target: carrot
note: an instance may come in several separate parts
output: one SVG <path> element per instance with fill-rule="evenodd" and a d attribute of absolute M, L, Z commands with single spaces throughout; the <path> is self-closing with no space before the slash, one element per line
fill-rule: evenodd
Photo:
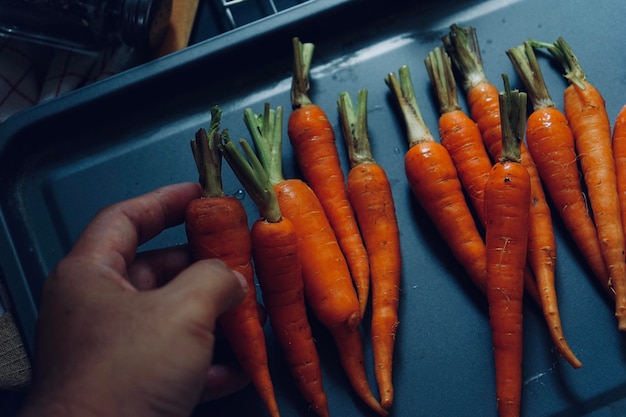
<path fill-rule="evenodd" d="M 472 281 L 484 292 L 486 291 L 486 255 L 484 242 L 468 205 L 454 164 L 446 148 L 435 140 L 422 118 L 415 95 L 409 68 L 403 65 L 399 70 L 399 82 L 394 73 L 388 73 L 385 80 L 398 102 L 406 125 L 409 148 L 405 156 L 405 172 L 413 193 L 435 226 L 455 257 L 465 269 Z"/>
<path fill-rule="evenodd" d="M 502 150 L 502 138 L 498 92 L 497 88 L 486 79 L 480 53 L 475 28 L 463 28 L 452 24 L 450 33 L 442 39 L 454 64 L 462 76 L 472 119 L 478 124 L 486 147 L 493 161 L 498 161 Z M 534 159 L 522 141 L 521 146 L 521 161 L 531 177 L 532 204 L 531 205 L 528 255 L 527 259 L 534 276 L 553 274 L 556 262 L 556 244 L 551 211 Z M 541 300 L 547 296 L 537 289 L 538 283 L 532 283 L 526 278 L 525 286 L 533 298 L 538 292 L 539 298 L 534 300 L 541 306 L 549 299 Z M 544 315 L 547 325 L 551 328 L 550 317 Z"/>
<path fill-rule="evenodd" d="M 309 71 L 314 45 L 310 43 L 303 43 L 297 38 L 293 38 L 294 70 L 291 93 L 292 109 L 288 122 L 288 136 L 304 178 L 317 195 L 332 226 L 348 264 L 355 285 L 360 306 L 360 315 L 364 315 L 368 299 L 370 274 L 367 254 L 347 192 L 344 174 L 340 162 L 333 129 L 324 110 L 313 103 L 308 96 L 309 84 Z"/>
<path fill-rule="evenodd" d="M 620 204 L 621 218 L 626 234 L 626 104 L 619 111 L 614 123 L 612 136 L 613 152 L 615 163 L 617 187 Z"/>
<path fill-rule="evenodd" d="M 456 83 L 452 70 L 452 65 L 449 57 L 440 46 L 431 51 L 425 61 L 428 73 L 439 103 L 439 124 L 440 142 L 448 151 L 457 169 L 462 184 L 468 195 L 469 200 L 483 227 L 484 225 L 484 187 L 488 179 L 492 164 L 482 139 L 481 133 L 477 125 L 461 108 L 458 101 Z"/>
<path fill-rule="evenodd" d="M 250 146 L 244 139 L 239 140 L 248 159 L 247 160 L 231 141 L 224 137 L 224 143 L 220 148 L 225 158 L 260 210 L 260 218 L 254 222 L 251 229 L 252 253 L 257 277 L 262 293 L 262 297 L 275 335 L 285 355 L 285 359 L 297 384 L 299 391 L 318 416 L 323 417 L 329 416 L 327 396 L 324 391 L 319 357 L 312 335 L 312 331 L 309 323 L 303 294 L 304 288 L 300 258 L 297 248 L 297 235 L 293 223 L 281 213 L 277 198 L 266 172 Z"/>
<path fill-rule="evenodd" d="M 250 108 L 244 111 L 244 119 L 251 135 L 260 161 L 267 173 L 275 191 L 282 214 L 291 220 L 295 227 L 297 236 L 297 250 L 301 255 L 302 275 L 305 297 L 314 315 L 331 334 L 337 348 L 342 366 L 355 392 L 366 404 L 380 415 L 385 416 L 387 412 L 373 395 L 368 384 L 364 361 L 364 349 L 359 326 L 361 321 L 360 308 L 348 266 L 326 215 L 316 194 L 305 182 L 297 179 L 284 179 L 282 172 L 282 120 L 283 110 L 280 106 L 272 111 L 266 103 L 264 114 L 260 116 L 255 115 Z"/>
<path fill-rule="evenodd" d="M 608 277 L 601 253 L 594 223 L 588 212 L 586 200 L 579 179 L 579 174 L 573 136 L 564 114 L 558 110 L 548 91 L 540 68 L 530 42 L 506 51 L 516 71 L 525 85 L 533 105 L 533 111 L 527 119 L 526 139 L 529 150 L 535 161 L 540 175 L 571 236 L 598 277 Z M 542 307 L 555 345 L 560 353 L 575 369 L 583 366 L 571 350 L 564 336 L 560 316 L 555 285 L 555 263 L 545 263 L 545 269 L 536 275 L 539 288 L 542 293 Z"/>
<path fill-rule="evenodd" d="M 249 290 L 243 303 L 219 317 L 218 324 L 224 334 L 241 366 L 246 371 L 272 417 L 280 416 L 269 371 L 265 337 L 258 312 L 254 279 L 254 272 L 251 261 L 251 239 L 246 212 L 241 202 L 235 198 L 224 194 L 221 182 L 221 157 L 217 144 L 221 139 L 219 128 L 221 110 L 216 106 L 211 109 L 212 118 L 208 135 L 204 129 L 200 129 L 191 144 L 203 191 L 202 197 L 194 200 L 189 204 L 186 212 L 185 225 L 189 246 L 195 259 L 210 259 L 217 258 L 223 261 L 232 269 L 241 273 L 248 280 Z"/>
<path fill-rule="evenodd" d="M 461 108 L 458 102 L 457 88 L 450 58 L 443 48 L 439 47 L 431 51 L 425 61 L 426 67 L 438 100 L 440 113 L 439 124 L 440 141 L 448 151 L 457 169 L 460 180 L 482 228 L 485 224 L 484 207 L 484 188 L 487 181 L 492 167 L 492 163 L 485 147 L 479 127 Z M 540 298 L 535 279 L 530 267 L 525 267 L 525 291 L 540 305 Z"/>
<path fill-rule="evenodd" d="M 462 80 L 463 89 L 465 90 L 471 118 L 477 123 L 489 154 L 494 162 L 498 161 L 501 152 L 502 142 L 498 96 L 499 92 L 497 87 L 488 80 L 484 71 L 475 27 L 463 27 L 453 24 L 450 28 L 450 32 L 442 38 L 444 46 Z"/>
<path fill-rule="evenodd" d="M 586 75 L 571 48 L 562 37 L 552 44 L 533 41 L 533 47 L 545 47 L 563 66 L 569 85 L 564 91 L 564 111 L 573 132 L 576 149 L 589 198 L 605 263 L 609 273 L 607 286 L 615 292 L 615 313 L 620 331 L 626 331 L 626 281 L 625 242 L 617 190 L 617 181 L 611 141 L 610 121 L 601 92 L 586 80 Z"/>
<path fill-rule="evenodd" d="M 522 379 L 523 335 L 523 271 L 526 264 L 529 216 L 531 194 L 530 175 L 521 163 L 520 146 L 523 140 L 526 115 L 526 94 L 515 90 L 511 92 L 505 79 L 506 91 L 500 97 L 503 151 L 500 160 L 494 164 L 485 188 L 485 197 L 487 264 L 489 314 L 494 350 L 497 410 L 500 417 L 516 417 L 520 416 Z"/>
<path fill-rule="evenodd" d="M 367 89 L 359 90 L 356 112 L 348 93 L 344 92 L 339 95 L 338 105 L 342 130 L 348 150 L 350 169 L 348 176 L 348 189 L 350 201 L 354 209 L 370 260 L 372 297 L 372 309 L 371 330 L 376 379 L 378 384 L 382 407 L 389 409 L 393 405 L 394 393 L 392 371 L 395 340 L 399 323 L 398 310 L 402 268 L 402 259 L 399 232 L 391 186 L 385 171 L 373 158 L 367 128 Z"/>

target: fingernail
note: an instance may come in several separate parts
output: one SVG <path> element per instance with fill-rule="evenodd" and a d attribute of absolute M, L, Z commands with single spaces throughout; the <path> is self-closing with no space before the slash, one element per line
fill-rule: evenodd
<path fill-rule="evenodd" d="M 248 283 L 246 279 L 240 272 L 233 270 L 234 275 L 236 276 L 241 286 L 244 290 L 246 293 L 248 290 Z"/>

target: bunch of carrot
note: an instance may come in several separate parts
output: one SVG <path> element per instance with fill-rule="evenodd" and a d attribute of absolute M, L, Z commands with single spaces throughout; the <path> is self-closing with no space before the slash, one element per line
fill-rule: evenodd
<path fill-rule="evenodd" d="M 556 240 L 553 228 L 551 211 L 544 191 L 544 187 L 536 163 L 524 141 L 520 145 L 520 159 L 530 176 L 532 197 L 530 207 L 527 264 L 535 279 L 529 279 L 527 274 L 525 289 L 531 293 L 536 291 L 538 296 L 536 300 L 541 308 L 553 342 L 563 357 L 575 368 L 582 366 L 568 345 L 564 336 L 560 318 L 555 282 L 556 260 Z M 449 34 L 442 38 L 445 47 L 462 79 L 468 102 L 471 117 L 480 129 L 484 144 L 494 163 L 501 157 L 502 147 L 502 130 L 501 126 L 498 90 L 486 77 L 483 66 L 476 32 L 474 28 L 464 28 L 452 24 Z"/>
<path fill-rule="evenodd" d="M 221 110 L 214 106 L 211 110 L 212 118 L 208 134 L 204 129 L 199 129 L 191 145 L 203 192 L 202 197 L 192 201 L 186 210 L 185 225 L 190 250 L 196 259 L 220 259 L 231 268 L 241 273 L 248 280 L 249 290 L 244 301 L 238 306 L 218 318 L 218 325 L 224 334 L 241 366 L 246 371 L 272 417 L 279 417 L 279 412 L 269 371 L 265 337 L 257 304 L 252 263 L 252 242 L 245 208 L 238 199 L 224 194 L 221 178 L 222 157 L 219 148 L 223 132 L 220 132 Z"/>
<path fill-rule="evenodd" d="M 260 216 L 253 224 L 251 229 L 252 253 L 256 273 L 265 307 L 278 342 L 285 354 L 285 360 L 289 366 L 300 391 L 305 399 L 318 416 L 325 417 L 329 415 L 327 398 L 323 388 L 320 362 L 308 319 L 304 297 L 304 283 L 302 277 L 301 255 L 297 245 L 298 235 L 294 223 L 282 215 L 277 196 L 266 170 L 248 143 L 241 138 L 240 143 L 245 157 L 228 137 L 224 137 L 220 149 L 234 172 L 259 208 Z M 264 138 L 274 134 L 275 128 L 270 112 L 266 110 L 265 116 L 257 134 L 264 133 Z"/>
<path fill-rule="evenodd" d="M 623 196 L 618 195 L 618 182 L 622 188 L 626 171 L 616 168 L 616 157 L 620 159 L 622 143 L 620 137 L 623 123 L 619 116 L 616 122 L 615 137 L 618 143 L 612 142 L 611 125 L 602 94 L 594 85 L 587 81 L 586 75 L 570 46 L 562 37 L 551 43 L 531 41 L 533 48 L 546 48 L 563 67 L 565 77 L 569 82 L 569 86 L 564 89 L 564 112 L 574 137 L 576 153 L 579 159 L 583 179 L 585 183 L 601 250 L 601 255 L 609 275 L 602 277 L 602 282 L 614 295 L 616 317 L 620 331 L 626 331 L 626 262 L 624 256 L 626 252 L 622 215 L 626 210 Z"/>
<path fill-rule="evenodd" d="M 328 403 L 322 384 L 320 364 L 307 315 L 307 307 L 329 332 L 336 344 L 341 364 L 355 392 L 372 410 L 384 416 L 393 403 L 392 360 L 399 319 L 398 310 L 402 263 L 399 233 L 391 187 L 384 171 L 373 159 L 367 133 L 367 91 L 360 91 L 356 112 L 348 93 L 339 95 L 338 107 L 350 160 L 347 182 L 342 170 L 333 129 L 325 112 L 308 98 L 308 75 L 314 45 L 293 38 L 294 70 L 292 89 L 292 110 L 288 122 L 289 138 L 306 181 L 284 178 L 282 172 L 282 106 L 272 110 L 267 102 L 263 115 L 255 115 L 251 109 L 244 110 L 244 121 L 254 143 L 254 150 L 244 139 L 239 141 L 245 157 L 230 139 L 227 131 L 211 133 L 205 141 L 197 139 L 193 148 L 210 148 L 211 163 L 200 165 L 201 158 L 196 156 L 201 184 L 220 185 L 218 195 L 224 198 L 219 173 L 220 152 L 259 208 L 259 216 L 245 236 L 249 243 L 241 248 L 254 265 L 262 296 L 272 326 L 303 396 L 319 416 L 328 416 Z M 211 245 L 199 224 L 208 220 L 191 210 L 187 223 L 188 239 L 196 257 L 217 257 L 222 255 L 215 247 L 224 235 L 211 234 Z M 376 381 L 379 387 L 380 401 L 373 395 L 368 382 L 361 330 L 362 320 L 368 305 L 371 279 L 372 311 L 371 329 Z M 272 416 L 278 413 L 265 357 L 259 361 L 263 369 L 247 369 Z M 257 346 L 265 341 L 260 333 L 253 334 L 233 325 L 230 339 L 233 350 L 244 349 L 246 337 L 254 341 L 247 346 Z"/>
<path fill-rule="evenodd" d="M 511 89 L 505 75 L 503 93 L 486 79 L 475 30 L 455 25 L 424 61 L 439 104 L 439 143 L 430 132 L 420 112 L 408 66 L 384 78 L 399 107 L 406 128 L 408 147 L 405 157 L 405 174 L 413 193 L 470 279 L 486 296 L 494 346 L 498 411 L 501 416 L 519 416 L 521 402 L 522 302 L 525 293 L 541 308 L 550 336 L 560 355 L 576 369 L 582 366 L 564 336 L 556 292 L 556 242 L 548 196 L 589 267 L 614 302 L 618 328 L 626 331 L 626 105 L 619 114 L 612 132 L 601 94 L 589 83 L 571 48 L 561 37 L 554 44 L 530 40 L 506 52 L 528 93 Z M 331 122 L 325 112 L 309 97 L 309 72 L 315 45 L 293 38 L 294 67 L 291 89 L 292 110 L 287 123 L 288 137 L 304 180 L 282 177 L 282 106 L 272 110 L 267 103 L 261 116 L 246 108 L 243 117 L 255 147 L 240 139 L 242 154 L 224 131 L 219 131 L 219 108 L 213 108 L 209 134 L 201 129 L 191 144 L 205 194 L 190 205 L 186 224 L 190 246 L 196 258 L 218 257 L 247 276 L 252 290 L 255 271 L 271 324 L 302 395 L 320 417 L 329 415 L 318 356 L 307 314 L 307 307 L 332 336 L 343 368 L 354 391 L 373 410 L 384 417 L 392 406 L 394 394 L 392 373 L 400 294 L 402 259 L 398 226 L 390 183 L 383 168 L 374 160 L 367 127 L 367 90 L 361 90 L 355 107 L 347 91 L 339 94 L 338 111 L 349 159 L 349 172 L 344 176 Z M 254 290 L 241 306 L 220 318 L 220 324 L 272 416 L 278 416 Z M 545 48 L 562 66 L 570 85 L 564 90 L 564 112 L 559 111 L 549 94 L 534 52 Z M 222 154 L 258 206 L 260 215 L 249 230 L 242 203 L 222 193 L 220 172 Z M 371 391 L 367 376 L 361 329 L 367 308 L 371 308 L 371 341 L 380 400 Z M 470 110 L 466 115 L 457 101 L 456 74 L 460 77 Z M 526 112 L 526 97 L 531 99 L 532 112 Z"/>

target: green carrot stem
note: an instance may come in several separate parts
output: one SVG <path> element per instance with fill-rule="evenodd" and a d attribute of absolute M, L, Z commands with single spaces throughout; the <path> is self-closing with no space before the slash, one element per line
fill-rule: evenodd
<path fill-rule="evenodd" d="M 548 43 L 535 40 L 530 40 L 529 42 L 535 49 L 544 48 L 564 67 L 564 77 L 581 89 L 585 89 L 586 74 L 569 44 L 560 36 L 554 43 Z"/>
<path fill-rule="evenodd" d="M 466 91 L 476 85 L 487 81 L 479 46 L 476 29 L 472 27 L 461 27 L 454 23 L 450 28 L 450 32 L 442 38 L 443 44 L 451 59 L 461 76 L 463 82 L 463 86 Z"/>
<path fill-rule="evenodd" d="M 275 110 L 271 109 L 269 103 L 266 103 L 264 107 L 264 113 L 260 115 L 256 115 L 251 109 L 244 110 L 244 121 L 253 140 L 257 155 L 263 167 L 269 178 L 270 184 L 276 184 L 284 180 L 282 169 L 282 138 L 283 110 L 283 106 L 277 106 Z"/>
<path fill-rule="evenodd" d="M 222 143 L 219 147 L 226 160 L 237 177 L 258 207 L 260 212 L 260 216 L 269 222 L 279 222 L 282 218 L 277 198 L 272 185 L 266 172 L 260 161 L 252 148 L 245 139 L 240 139 L 239 143 L 244 152 L 244 155 L 239 151 L 234 142 L 230 139 L 226 129 L 222 134 Z"/>
<path fill-rule="evenodd" d="M 521 145 L 524 137 L 527 117 L 526 111 L 527 99 L 527 94 L 518 90 L 511 90 L 508 78 L 505 73 L 503 76 L 505 91 L 499 93 L 499 102 L 501 117 L 502 143 L 503 147 L 500 162 L 508 161 L 521 162 Z"/>
<path fill-rule="evenodd" d="M 439 110 L 441 114 L 453 111 L 460 110 L 458 99 L 457 85 L 453 73 L 451 60 L 442 47 L 437 47 L 429 53 L 425 61 L 426 68 L 437 97 L 439 104 Z"/>
<path fill-rule="evenodd" d="M 341 128 L 346 142 L 350 164 L 351 167 L 365 163 L 373 163 L 375 162 L 372 154 L 368 132 L 367 111 L 367 100 L 368 92 L 365 88 L 359 91 L 357 99 L 357 110 L 355 111 L 350 95 L 346 92 L 340 93 L 338 103 L 339 113 L 341 121 Z"/>
<path fill-rule="evenodd" d="M 208 134 L 204 128 L 199 129 L 195 135 L 195 139 L 190 142 L 192 152 L 199 176 L 199 182 L 202 188 L 202 196 L 206 198 L 224 196 L 221 171 L 222 163 L 222 158 L 218 146 L 221 141 L 221 135 L 219 131 L 221 120 L 221 109 L 217 106 L 211 107 L 211 120 Z"/>
<path fill-rule="evenodd" d="M 527 41 L 522 44 L 508 50 L 506 52 L 519 76 L 524 84 L 528 93 L 530 99 L 535 110 L 543 108 L 556 107 L 556 104 L 551 97 L 547 88 L 544 78 L 531 42 Z"/>
<path fill-rule="evenodd" d="M 399 69 L 399 82 L 394 73 L 389 73 L 385 79 L 386 83 L 396 98 L 404 118 L 407 130 L 407 135 L 410 148 L 411 147 L 422 142 L 429 141 L 434 141 L 434 138 L 426 125 L 420 111 L 417 101 L 410 73 L 409 67 L 405 65 Z"/>
<path fill-rule="evenodd" d="M 308 91 L 310 87 L 309 74 L 314 48 L 314 44 L 310 43 L 303 43 L 295 36 L 292 41 L 293 45 L 294 71 L 292 79 L 291 94 L 292 108 L 295 109 L 312 103 L 308 95 Z"/>

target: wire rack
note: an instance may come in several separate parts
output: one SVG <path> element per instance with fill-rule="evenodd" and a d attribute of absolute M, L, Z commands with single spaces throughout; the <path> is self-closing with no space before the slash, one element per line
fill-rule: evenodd
<path fill-rule="evenodd" d="M 225 26 L 224 30 L 229 30 L 252 22 L 295 6 L 299 4 L 315 0 L 214 0 L 215 5 L 218 12 L 221 16 L 222 21 Z"/>

